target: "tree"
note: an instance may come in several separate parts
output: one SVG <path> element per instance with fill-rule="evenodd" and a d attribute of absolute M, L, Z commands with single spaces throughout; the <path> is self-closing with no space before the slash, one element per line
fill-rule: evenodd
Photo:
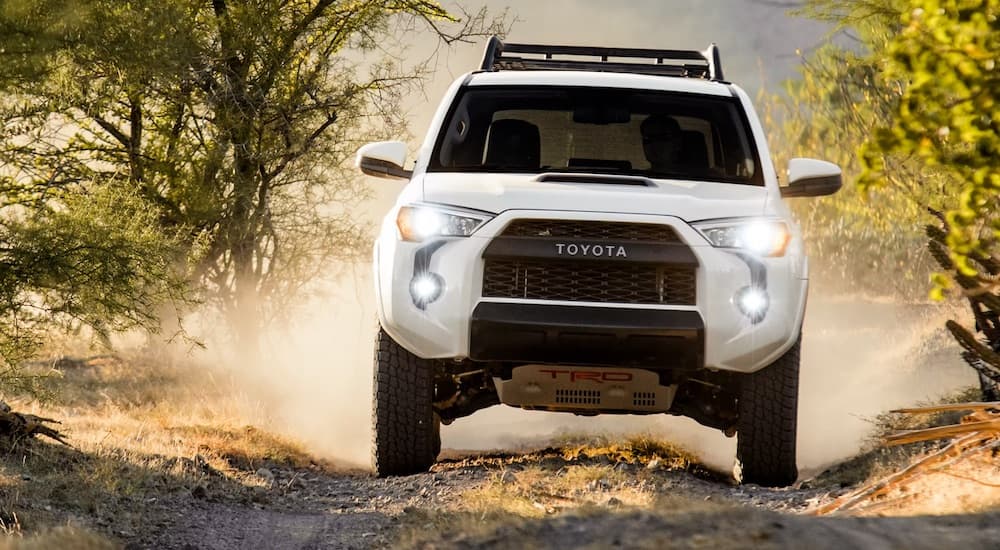
<path fill-rule="evenodd" d="M 1000 0 L 911 0 L 901 16 L 902 30 L 890 43 L 887 73 L 906 84 L 890 123 L 878 129 L 862 151 L 865 168 L 862 183 L 867 186 L 892 184 L 892 168 L 883 161 L 887 155 L 902 155 L 913 158 L 920 168 L 945 174 L 950 182 L 946 191 L 959 198 L 957 204 L 945 211 L 948 230 L 946 242 L 952 262 L 960 275 L 976 278 L 982 291 L 997 290 L 999 282 L 976 269 L 975 262 L 997 257 L 1000 234 L 1000 121 Z M 935 278 L 937 296 L 950 283 L 943 274 Z"/>
<path fill-rule="evenodd" d="M 5 80 L 4 135 L 0 137 L 0 160 L 10 168 L 3 185 L 22 194 L 43 195 L 51 189 L 92 188 L 118 181 L 156 211 L 156 226 L 165 234 L 178 234 L 185 252 L 174 260 L 229 318 L 241 349 L 252 358 L 261 319 L 321 270 L 324 261 L 357 255 L 364 233 L 352 217 L 349 204 L 364 195 L 358 179 L 342 169 L 362 141 L 401 134 L 398 100 L 425 74 L 426 64 L 405 65 L 388 55 L 395 36 L 426 27 L 444 44 L 501 29 L 483 11 L 465 14 L 461 22 L 435 2 L 420 0 L 85 0 L 20 1 L 6 2 L 0 10 L 0 47 L 15 62 Z M 70 10 L 69 22 L 52 27 L 47 24 Z"/>
<path fill-rule="evenodd" d="M 807 0 L 795 12 L 833 24 L 830 36 L 814 49 L 804 53 L 800 77 L 786 83 L 784 93 L 765 96 L 765 116 L 780 166 L 791 156 L 811 156 L 832 161 L 843 167 L 846 181 L 855 182 L 863 170 L 857 150 L 871 137 L 872 127 L 890 124 L 903 92 L 904 85 L 885 68 L 889 44 L 902 27 L 900 18 L 906 3 L 900 0 Z M 912 163 L 905 155 L 886 153 L 883 158 L 891 184 L 880 188 L 847 186 L 834 197 L 792 203 L 803 224 L 817 276 L 824 279 L 836 279 L 849 289 L 907 296 L 924 292 L 927 277 L 934 267 L 931 258 L 923 252 L 926 241 L 922 228 L 929 220 L 926 207 L 947 208 L 953 196 L 940 192 L 947 180 L 940 173 Z"/>
<path fill-rule="evenodd" d="M 956 282 L 970 302 L 982 342 L 958 322 L 949 321 L 947 326 L 965 350 L 963 357 L 978 373 L 985 398 L 1000 399 L 1000 161 L 1000 0 L 910 0 L 900 19 L 902 30 L 890 42 L 887 72 L 906 85 L 889 124 L 877 129 L 873 138 L 861 150 L 865 168 L 861 183 L 866 186 L 892 185 L 892 167 L 883 160 L 888 156 L 905 156 L 919 168 L 944 174 L 948 183 L 942 190 L 958 199 L 928 231 L 931 251 L 944 271 L 935 275 L 933 295 L 939 299 Z"/>
<path fill-rule="evenodd" d="M 63 181 L 57 186 L 58 172 L 51 173 L 49 178 L 42 177 L 44 161 L 39 158 L 35 166 L 2 165 L 0 187 L 0 391 L 19 390 L 37 394 L 42 390 L 37 376 L 23 374 L 18 366 L 35 353 L 54 327 L 74 329 L 87 325 L 98 338 L 107 341 L 111 332 L 137 328 L 157 330 L 156 306 L 165 303 L 181 303 L 187 299 L 185 286 L 169 259 L 177 253 L 179 242 L 173 235 L 159 231 L 156 213 L 116 177 L 84 185 Z M 8 39 L 1 54 L 0 80 L 15 87 L 41 76 L 34 57 L 55 54 L 70 31 L 76 13 L 70 8 L 36 21 L 43 28 L 34 33 L 3 24 L 0 33 Z M 8 143 L 28 149 L 34 145 L 24 126 L 4 126 L 2 130 L 5 141 L 22 132 L 22 138 Z M 0 101 L 5 111 L 27 113 L 32 108 L 9 94 Z M 5 4 L 1 9 L 4 16 L 33 6 Z M 21 170 L 34 170 L 38 178 L 24 177 Z"/>

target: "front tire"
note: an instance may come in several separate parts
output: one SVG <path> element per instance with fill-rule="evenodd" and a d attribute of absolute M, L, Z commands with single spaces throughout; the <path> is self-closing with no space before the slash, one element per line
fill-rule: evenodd
<path fill-rule="evenodd" d="M 440 425 L 433 409 L 434 381 L 433 362 L 417 357 L 395 342 L 385 331 L 379 328 L 375 343 L 373 396 L 373 466 L 376 474 L 381 477 L 392 475 L 408 475 L 427 471 L 435 461 L 440 449 Z"/>
<path fill-rule="evenodd" d="M 741 382 L 738 404 L 738 433 L 737 456 L 742 474 L 742 482 L 774 487 L 784 487 L 794 483 L 798 475 L 796 463 L 796 437 L 801 334 L 793 346 L 774 362 L 759 371 L 746 375 Z"/>

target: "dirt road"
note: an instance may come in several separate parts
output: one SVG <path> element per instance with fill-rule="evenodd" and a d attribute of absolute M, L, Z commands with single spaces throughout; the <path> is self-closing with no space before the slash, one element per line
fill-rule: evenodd
<path fill-rule="evenodd" d="M 686 429 L 669 419 L 577 418 L 495 408 L 455 423 L 443 432 L 445 448 L 518 449 L 525 445 L 557 445 L 556 449 L 493 454 L 448 451 L 429 474 L 384 480 L 316 462 L 322 454 L 270 430 L 250 427 L 242 402 L 263 402 L 259 394 L 246 392 L 244 373 L 231 378 L 191 365 L 159 364 L 146 358 L 67 362 L 53 382 L 59 399 L 42 405 L 26 399 L 16 403 L 27 412 L 60 418 L 78 451 L 38 442 L 0 452 L 0 531 L 13 534 L 0 540 L 0 546 L 68 524 L 131 548 L 382 548 L 749 547 L 801 548 L 805 541 L 815 548 L 1000 548 L 1000 514 L 986 506 L 960 516 L 884 518 L 813 518 L 807 512 L 850 489 L 831 477 L 794 489 L 776 490 L 734 485 L 724 472 L 732 461 L 732 440 L 703 429 Z M 837 303 L 814 307 L 806 329 L 809 355 L 803 370 L 799 460 L 809 477 L 833 461 L 853 454 L 872 427 L 865 419 L 892 407 L 942 395 L 968 375 L 957 362 L 938 321 L 893 305 Z M 276 371 L 286 378 L 300 375 L 332 411 L 308 401 L 311 394 L 291 393 L 308 414 L 296 414 L 297 426 L 312 417 L 324 441 L 339 449 L 367 449 L 367 388 L 319 383 L 303 359 L 292 369 Z M 617 439 L 642 432 L 695 449 L 700 458 L 680 457 L 664 443 L 636 442 L 619 448 L 597 434 L 617 431 Z M 583 437 L 580 444 L 553 443 L 553 435 L 569 432 Z M 651 421 L 671 421 L 659 430 Z"/>
<path fill-rule="evenodd" d="M 211 481 L 193 491 L 139 504 L 145 521 L 139 532 L 114 532 L 127 547 L 230 549 L 255 548 L 521 548 L 610 547 L 641 548 L 723 547 L 800 548 L 807 542 L 813 548 L 996 548 L 1000 537 L 1000 514 L 904 518 L 813 518 L 803 514 L 843 490 L 838 487 L 774 490 L 751 486 L 741 487 L 700 468 L 649 467 L 648 462 L 610 464 L 608 457 L 565 459 L 562 449 L 534 453 L 469 457 L 442 461 L 431 473 L 403 478 L 376 479 L 362 473 L 333 475 L 310 469 L 270 469 L 256 473 L 269 483 L 237 500 L 227 488 Z M 526 497 L 539 512 L 536 518 L 517 517 L 500 509 L 482 510 L 491 495 L 515 499 Z M 596 474 L 592 480 L 557 495 L 543 482 L 521 483 L 526 475 L 533 479 L 578 477 L 580 471 Z M 651 506 L 628 505 L 628 495 L 649 495 Z"/>

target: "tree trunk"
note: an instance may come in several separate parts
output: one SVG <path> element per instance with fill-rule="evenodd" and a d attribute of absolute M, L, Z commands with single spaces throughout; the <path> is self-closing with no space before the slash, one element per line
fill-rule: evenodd
<path fill-rule="evenodd" d="M 260 330 L 261 320 L 259 298 L 259 278 L 255 268 L 255 254 L 258 232 L 254 204 L 258 183 L 252 159 L 249 152 L 249 131 L 242 127 L 234 133 L 234 162 L 235 173 L 234 190 L 235 200 L 230 225 L 230 247 L 233 260 L 235 301 L 231 314 L 240 363 L 252 364 L 257 361 L 260 349 Z"/>

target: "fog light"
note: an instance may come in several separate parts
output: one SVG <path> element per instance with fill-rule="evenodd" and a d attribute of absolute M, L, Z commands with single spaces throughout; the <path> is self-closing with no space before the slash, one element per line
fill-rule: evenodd
<path fill-rule="evenodd" d="M 766 315 L 769 305 L 769 299 L 766 291 L 762 289 L 750 287 L 745 287 L 737 292 L 734 299 L 738 309 L 754 323 L 760 322 Z"/>
<path fill-rule="evenodd" d="M 429 272 L 416 275 L 410 283 L 410 292 L 414 303 L 418 308 L 422 309 L 439 298 L 442 292 L 444 284 L 443 280 L 439 275 Z"/>

